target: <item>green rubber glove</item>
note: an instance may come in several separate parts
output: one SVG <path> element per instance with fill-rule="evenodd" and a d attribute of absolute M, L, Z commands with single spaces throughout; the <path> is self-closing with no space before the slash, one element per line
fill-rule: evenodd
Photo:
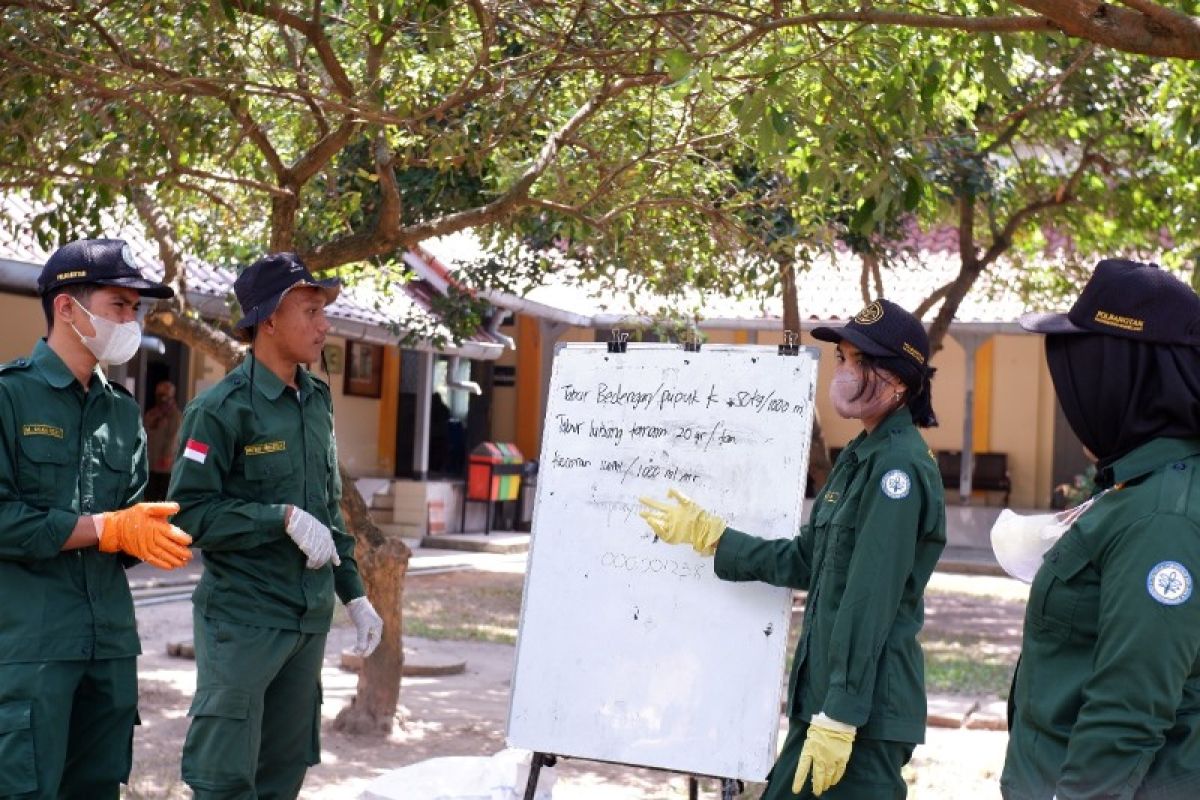
<path fill-rule="evenodd" d="M 668 491 L 668 495 L 675 503 L 658 501 L 644 497 L 639 499 L 645 508 L 638 513 L 648 524 L 659 539 L 673 544 L 688 543 L 699 553 L 712 556 L 726 527 L 724 520 L 706 511 L 681 492 L 673 488 Z"/>
<path fill-rule="evenodd" d="M 851 754 L 856 731 L 855 727 L 837 721 L 822 714 L 817 714 L 812 718 L 807 736 L 801 751 L 791 791 L 797 795 L 803 787 L 811 771 L 813 795 L 819 796 L 842 779 Z"/>

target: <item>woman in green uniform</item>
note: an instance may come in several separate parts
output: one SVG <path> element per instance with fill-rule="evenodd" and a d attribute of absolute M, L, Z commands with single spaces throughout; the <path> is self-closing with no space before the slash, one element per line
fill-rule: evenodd
<path fill-rule="evenodd" d="M 1072 430 L 1097 460 L 1096 485 L 1105 490 L 1047 552 L 1032 582 L 1025 618 L 1021 661 L 1014 683 L 1010 739 L 1001 781 L 1002 795 L 1009 800 L 1074 800 L 1085 798 L 1200 799 L 1200 600 L 1192 589 L 1200 564 L 1200 298 L 1187 285 L 1153 265 L 1113 259 L 1100 262 L 1069 313 L 1023 316 L 1022 326 L 1045 335 L 1046 360 L 1062 411 Z"/>
<path fill-rule="evenodd" d="M 882 299 L 867 306 L 842 328 L 815 328 L 815 338 L 837 343 L 837 362 L 829 396 L 839 416 L 861 420 L 864 430 L 844 449 L 816 500 L 809 521 L 795 539 L 764 540 L 733 529 L 673 489 L 673 504 L 644 499 L 643 516 L 663 541 L 692 544 L 698 552 L 715 554 L 715 573 L 724 580 L 752 580 L 808 591 L 802 630 L 790 673 L 787 712 L 790 728 L 763 795 L 764 800 L 819 796 L 879 800 L 907 796 L 901 770 L 924 735 L 926 712 L 922 653 L 916 637 L 923 623 L 923 590 L 945 544 L 943 489 L 935 461 L 917 429 L 937 425 L 931 402 L 928 337 L 918 319 L 893 303 Z"/>

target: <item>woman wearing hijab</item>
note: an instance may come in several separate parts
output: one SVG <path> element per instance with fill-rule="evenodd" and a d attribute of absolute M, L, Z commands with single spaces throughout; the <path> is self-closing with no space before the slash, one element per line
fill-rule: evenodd
<path fill-rule="evenodd" d="M 1191 799 L 1200 797 L 1200 600 L 1193 593 L 1200 557 L 1200 299 L 1189 287 L 1156 266 L 1121 260 L 1102 260 L 1068 314 L 1027 315 L 1020 320 L 1025 329 L 1046 334 L 1045 353 L 1058 400 L 1073 431 L 1097 460 L 1097 485 L 1107 490 L 1047 552 L 1032 584 L 1025 619 L 1021 662 L 1014 683 L 1010 739 L 1000 787 L 1006 800 L 1101 798 Z"/>
<path fill-rule="evenodd" d="M 723 521 L 672 489 L 673 504 L 642 499 L 647 508 L 642 514 L 659 538 L 672 543 L 690 543 L 698 552 L 715 555 L 714 572 L 724 580 L 760 582 L 808 591 L 802 631 L 790 674 L 787 711 L 789 731 L 762 798 L 776 800 L 826 795 L 835 799 L 885 800 L 907 796 L 901 770 L 924 737 L 926 717 L 922 651 L 916 637 L 923 623 L 923 591 L 946 541 L 943 490 L 938 468 L 918 429 L 936 425 L 930 391 L 929 342 L 920 321 L 896 304 L 881 299 L 867 306 L 844 327 L 814 329 L 814 338 L 837 343 L 837 361 L 829 396 L 840 417 L 860 419 L 864 429 L 842 452 L 816 502 L 809 521 L 795 539 L 765 540 L 726 527 Z"/>

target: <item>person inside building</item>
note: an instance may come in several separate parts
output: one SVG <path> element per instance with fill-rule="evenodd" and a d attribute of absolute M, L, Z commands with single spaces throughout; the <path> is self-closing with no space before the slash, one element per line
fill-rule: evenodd
<path fill-rule="evenodd" d="M 182 413 L 177 404 L 175 384 L 168 380 L 162 380 L 154 387 L 155 403 L 145 414 L 144 421 L 148 444 L 149 478 L 146 495 L 149 500 L 165 500 L 167 493 Z"/>
<path fill-rule="evenodd" d="M 644 498 L 642 515 L 659 539 L 690 544 L 700 553 L 715 555 L 715 574 L 726 581 L 752 580 L 808 591 L 800 640 L 791 666 L 787 708 L 789 730 L 762 797 L 766 800 L 820 796 L 839 799 L 885 800 L 907 796 L 901 770 L 925 735 L 926 711 L 922 651 L 916 637 L 923 624 L 923 591 L 945 544 L 945 514 L 942 483 L 936 463 L 918 428 L 936 426 L 931 397 L 928 336 L 918 319 L 891 301 L 878 299 L 840 328 L 815 328 L 813 337 L 838 344 L 829 398 L 840 417 L 861 420 L 864 430 L 840 453 L 826 484 L 817 494 L 810 519 L 794 539 L 766 540 L 726 527 L 723 520 L 672 488 L 670 503 Z"/>
<path fill-rule="evenodd" d="M 1096 460 L 1095 484 L 1100 493 L 1045 553 L 1033 577 L 1025 618 L 1021 657 L 1012 692 L 1009 742 L 1001 782 L 1002 795 L 1009 800 L 1081 800 L 1085 798 L 1159 798 L 1171 800 L 1200 797 L 1200 600 L 1192 591 L 1200 562 L 1200 297 L 1187 285 L 1157 266 L 1119 259 L 1101 260 L 1068 313 L 1024 315 L 1021 325 L 1044 336 L 1045 358 L 1058 400 L 1071 429 Z"/>
<path fill-rule="evenodd" d="M 121 384 L 109 381 L 100 365 L 125 363 L 135 355 L 142 339 L 137 317 L 140 297 L 171 297 L 171 288 L 144 278 L 122 240 L 75 240 L 52 253 L 37 281 L 49 332 L 28 357 L 0 366 L 0 796 L 38 799 L 116 800 L 129 776 L 138 701 L 136 661 L 140 646 L 125 567 L 140 559 L 167 570 L 190 561 L 189 537 L 169 522 L 174 504 L 140 502 L 147 480 L 146 439 L 137 402 Z"/>
<path fill-rule="evenodd" d="M 261 258 L 238 275 L 233 288 L 244 315 L 237 324 L 252 348 L 242 363 L 217 384 L 194 399 L 185 410 L 169 494 L 180 505 L 179 520 L 193 532 L 206 568 L 192 599 L 198 683 L 182 757 L 182 776 L 197 798 L 296 798 L 307 769 L 320 761 L 321 666 L 336 596 L 344 603 L 357 631 L 356 653 L 369 657 L 382 638 L 382 621 L 367 598 L 340 508 L 341 491 L 330 388 L 304 365 L 319 362 L 329 327 L 324 308 L 340 291 L 337 280 L 316 280 L 295 254 L 281 252 Z"/>

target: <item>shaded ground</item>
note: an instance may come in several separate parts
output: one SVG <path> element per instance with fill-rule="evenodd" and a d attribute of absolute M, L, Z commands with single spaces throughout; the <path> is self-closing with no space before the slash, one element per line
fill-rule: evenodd
<path fill-rule="evenodd" d="M 325 696 L 322 764 L 310 771 L 301 797 L 324 800 L 351 800 L 378 774 L 432 757 L 454 755 L 489 755 L 502 749 L 523 575 L 516 573 L 468 571 L 410 576 L 406 593 L 407 648 L 415 661 L 459 659 L 467 664 L 465 675 L 403 679 L 399 725 L 391 737 L 381 740 L 350 737 L 330 731 L 327 725 L 354 693 L 356 676 L 337 667 L 339 653 L 354 636 L 343 613 L 334 619 L 323 676 Z M 1008 579 L 936 575 L 927 597 L 926 645 L 930 691 L 994 694 L 1005 692 L 1018 648 L 1025 587 Z M 140 661 L 142 727 L 136 736 L 134 776 L 125 797 L 164 800 L 191 796 L 179 779 L 179 755 L 187 725 L 186 711 L 195 687 L 194 663 L 165 655 L 167 642 L 190 638 L 191 606 L 185 602 L 138 608 L 145 654 Z M 999 796 L 996 784 L 1006 737 L 1001 733 L 930 728 L 928 743 L 918 749 L 906 774 L 916 800 Z M 558 769 L 557 800 L 686 798 L 686 778 L 653 771 L 565 760 Z M 716 783 L 702 785 L 702 796 L 716 797 Z M 746 797 L 757 796 L 753 785 Z"/>

